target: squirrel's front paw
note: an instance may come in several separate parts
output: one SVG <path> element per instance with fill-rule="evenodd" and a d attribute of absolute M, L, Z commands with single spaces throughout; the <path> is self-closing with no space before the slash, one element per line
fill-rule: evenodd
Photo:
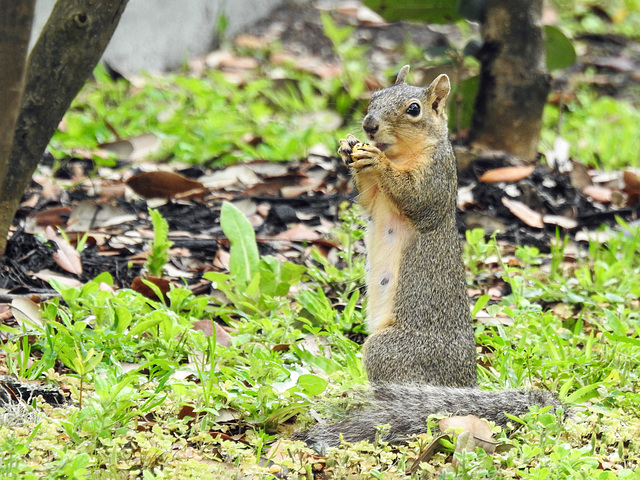
<path fill-rule="evenodd" d="M 353 148 L 351 155 L 351 162 L 350 167 L 358 171 L 367 168 L 373 167 L 379 164 L 381 157 L 383 154 L 381 150 L 373 145 L 358 143 Z"/>
<path fill-rule="evenodd" d="M 340 139 L 340 144 L 338 152 L 344 163 L 349 166 L 355 161 L 351 158 L 353 152 L 353 148 L 357 145 L 361 143 L 354 135 L 348 134 L 346 139 Z"/>

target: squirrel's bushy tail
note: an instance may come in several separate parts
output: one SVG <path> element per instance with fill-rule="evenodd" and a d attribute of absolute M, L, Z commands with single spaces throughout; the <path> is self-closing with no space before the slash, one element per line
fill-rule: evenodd
<path fill-rule="evenodd" d="M 411 435 L 426 432 L 426 418 L 431 414 L 442 413 L 462 416 L 471 414 L 494 422 L 504 427 L 509 421 L 504 412 L 518 416 L 524 416 L 533 405 L 560 407 L 561 403 L 552 394 L 538 390 L 517 390 L 485 391 L 478 388 L 464 388 L 433 386 L 421 384 L 398 384 L 385 383 L 372 385 L 363 408 L 347 412 L 342 420 L 331 423 L 318 423 L 299 437 L 315 448 L 334 447 L 340 444 L 340 433 L 347 442 L 366 440 L 373 441 L 377 434 L 377 425 L 390 425 L 389 431 L 381 437 L 385 441 L 395 443 L 407 441 Z"/>

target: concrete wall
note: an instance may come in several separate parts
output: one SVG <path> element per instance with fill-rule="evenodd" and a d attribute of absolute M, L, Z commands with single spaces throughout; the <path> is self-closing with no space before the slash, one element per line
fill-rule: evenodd
<path fill-rule="evenodd" d="M 111 41 L 102 58 L 116 70 L 124 74 L 131 74 L 140 71 L 163 71 L 177 68 L 190 58 L 204 54 L 211 50 L 216 40 L 216 28 L 221 15 L 226 15 L 228 22 L 227 35 L 233 35 L 266 15 L 285 0 L 130 0 Z M 51 11 L 56 0 L 37 0 L 31 44 L 35 42 Z"/>

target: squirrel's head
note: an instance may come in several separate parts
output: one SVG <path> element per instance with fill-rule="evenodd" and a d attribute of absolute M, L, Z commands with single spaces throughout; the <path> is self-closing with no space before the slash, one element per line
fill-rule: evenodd
<path fill-rule="evenodd" d="M 447 75 L 441 74 L 426 88 L 406 84 L 406 77 L 410 68 L 407 64 L 400 70 L 395 85 L 376 91 L 372 95 L 367 114 L 363 121 L 363 128 L 369 140 L 384 152 L 390 160 L 401 156 L 405 157 L 412 154 L 419 155 L 427 148 L 436 144 L 448 135 L 447 127 L 446 102 L 450 92 L 450 83 Z"/>

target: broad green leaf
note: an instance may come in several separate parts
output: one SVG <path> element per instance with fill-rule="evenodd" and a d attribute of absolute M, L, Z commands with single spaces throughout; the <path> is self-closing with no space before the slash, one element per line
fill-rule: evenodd
<path fill-rule="evenodd" d="M 114 306 L 114 316 L 115 330 L 117 334 L 122 336 L 131 323 L 133 317 L 130 311 L 126 308 L 122 306 Z"/>
<path fill-rule="evenodd" d="M 573 378 L 569 378 L 568 380 L 564 382 L 564 383 L 558 392 L 558 397 L 562 399 L 562 398 L 566 398 L 569 391 L 575 380 Z"/>
<path fill-rule="evenodd" d="M 225 202 L 222 204 L 220 221 L 222 229 L 229 240 L 231 245 L 230 252 L 230 271 L 235 280 L 239 285 L 246 286 L 258 270 L 259 259 L 259 255 L 255 237 L 255 233 L 249 221 L 239 209 L 229 202 Z"/>
<path fill-rule="evenodd" d="M 102 283 L 106 284 L 113 287 L 114 283 L 112 275 L 108 272 L 102 272 L 93 279 L 93 283 L 94 282 L 99 284 Z"/>
<path fill-rule="evenodd" d="M 458 11 L 458 0 L 404 0 L 400 1 L 394 0 L 365 0 L 363 4 L 380 14 L 386 21 L 395 21 L 402 20 L 421 21 L 427 23 L 437 24 L 452 23 L 461 18 Z"/>
<path fill-rule="evenodd" d="M 629 337 L 625 335 L 618 335 L 608 332 L 604 332 L 604 336 L 614 344 L 619 343 L 623 343 L 632 345 L 640 348 L 640 338 L 634 337 Z"/>
<path fill-rule="evenodd" d="M 581 403 L 589 400 L 599 395 L 596 389 L 602 384 L 598 383 L 587 385 L 577 390 L 570 395 L 565 399 L 567 403 Z"/>
<path fill-rule="evenodd" d="M 146 318 L 135 325 L 129 332 L 126 337 L 128 339 L 146 331 L 155 326 L 159 324 L 163 319 L 156 315 L 151 314 Z"/>
<path fill-rule="evenodd" d="M 124 377 L 119 383 L 111 388 L 110 393 L 114 399 L 122 390 L 124 388 L 138 378 L 134 372 L 133 374 L 129 374 Z"/>
<path fill-rule="evenodd" d="M 154 237 L 146 265 L 151 275 L 161 278 L 163 269 L 169 258 L 169 250 L 174 242 L 168 240 L 169 227 L 167 222 L 157 210 L 149 208 L 148 211 L 152 222 L 154 233 Z"/>
<path fill-rule="evenodd" d="M 162 304 L 166 303 L 165 297 L 164 295 L 158 286 L 154 283 L 145 279 L 141 279 L 142 283 L 149 287 L 152 291 L 158 298 Z"/>
<path fill-rule="evenodd" d="M 264 295 L 281 297 L 286 296 L 289 291 L 291 286 L 297 284 L 306 270 L 304 266 L 294 264 L 290 262 L 282 262 L 271 256 L 266 256 L 261 259 L 259 264 L 260 274 L 260 292 Z"/>
<path fill-rule="evenodd" d="M 472 310 L 471 314 L 471 318 L 475 318 L 475 317 L 484 307 L 489 301 L 490 299 L 490 295 L 486 294 L 484 294 L 478 298 Z"/>
<path fill-rule="evenodd" d="M 315 396 L 320 394 L 326 389 L 327 385 L 327 381 L 315 375 L 311 374 L 302 374 L 298 379 L 297 385 L 308 395 L 311 396 Z"/>
<path fill-rule="evenodd" d="M 303 290 L 296 297 L 296 299 L 301 306 L 305 309 L 320 323 L 329 323 L 334 321 L 336 313 L 329 301 L 320 287 L 316 291 L 309 290 Z"/>
<path fill-rule="evenodd" d="M 526 422 L 519 417 L 505 412 L 505 416 L 512 421 L 519 424 L 524 425 L 525 425 Z"/>
<path fill-rule="evenodd" d="M 576 60 L 576 53 L 573 45 L 570 39 L 558 28 L 550 25 L 545 25 L 544 28 L 547 66 L 548 70 L 564 69 L 572 65 Z"/>
<path fill-rule="evenodd" d="M 84 360 L 85 364 L 85 372 L 90 372 L 94 370 L 101 362 L 104 355 L 104 351 L 96 353 L 92 348 L 89 352 Z"/>

